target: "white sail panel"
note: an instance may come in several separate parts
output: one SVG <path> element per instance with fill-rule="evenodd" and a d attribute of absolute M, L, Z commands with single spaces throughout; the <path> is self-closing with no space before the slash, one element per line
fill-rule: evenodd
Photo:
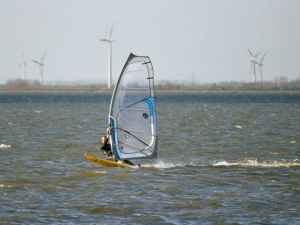
<path fill-rule="evenodd" d="M 114 91 L 110 108 L 110 114 L 111 142 L 113 153 L 117 159 L 127 159 L 153 157 L 156 155 L 157 138 L 156 135 L 156 122 L 157 124 L 154 91 L 154 74 L 152 64 L 149 57 L 145 56 L 135 56 L 134 54 L 130 54 L 120 76 Z"/>

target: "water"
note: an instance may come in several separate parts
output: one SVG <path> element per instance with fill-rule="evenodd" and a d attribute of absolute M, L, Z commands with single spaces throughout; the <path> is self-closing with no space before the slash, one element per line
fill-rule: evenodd
<path fill-rule="evenodd" d="M 118 169 L 105 169 L 85 161 L 82 155 L 87 151 L 97 153 L 97 144 L 100 134 L 104 134 L 110 95 L 103 94 L 0 94 L 0 224 L 215 224 L 300 224 L 300 94 L 286 93 L 209 93 L 162 93 L 158 95 L 159 142 L 160 160 L 152 164 L 145 164 L 147 168 L 134 170 Z"/>

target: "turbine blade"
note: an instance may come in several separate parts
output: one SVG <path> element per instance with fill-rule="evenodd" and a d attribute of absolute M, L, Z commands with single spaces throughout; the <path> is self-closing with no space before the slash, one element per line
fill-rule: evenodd
<path fill-rule="evenodd" d="M 253 56 L 256 58 L 262 53 L 258 52 Z"/>
<path fill-rule="evenodd" d="M 32 62 L 37 64 L 41 66 L 43 64 L 37 60 L 33 59 L 32 58 Z"/>
<path fill-rule="evenodd" d="M 266 53 L 264 53 L 260 60 L 260 64 L 262 65 L 266 55 Z"/>
<path fill-rule="evenodd" d="M 47 54 L 47 50 L 45 49 L 43 54 L 40 60 L 41 64 L 43 64 Z"/>
<path fill-rule="evenodd" d="M 249 52 L 250 56 L 254 57 L 254 55 L 250 49 L 248 49 L 248 54 Z"/>
<path fill-rule="evenodd" d="M 114 25 L 112 24 L 109 34 L 108 39 L 111 40 L 112 38 L 112 36 Z"/>

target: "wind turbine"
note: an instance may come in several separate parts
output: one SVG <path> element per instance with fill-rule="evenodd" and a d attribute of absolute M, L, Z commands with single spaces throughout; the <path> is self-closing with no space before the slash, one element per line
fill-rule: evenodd
<path fill-rule="evenodd" d="M 23 71 L 22 75 L 22 79 L 24 80 L 26 79 L 26 75 L 27 63 L 25 59 L 24 50 L 22 52 L 21 58 L 22 57 L 21 61 L 22 60 L 19 64 L 19 67 L 21 67 Z"/>
<path fill-rule="evenodd" d="M 45 50 L 43 54 L 40 59 L 41 60 L 32 59 L 32 62 L 36 64 L 38 66 L 40 75 L 40 80 L 41 84 L 44 84 L 44 74 L 45 58 L 47 53 L 46 50 Z"/>
<path fill-rule="evenodd" d="M 258 60 L 258 56 L 260 55 L 260 52 L 255 53 L 249 49 L 248 48 L 248 52 L 250 56 L 250 64 L 251 72 L 252 72 L 254 76 L 254 79 L 255 85 L 257 80 L 256 75 L 256 65 L 258 65 L 259 64 L 257 60 Z"/>
<path fill-rule="evenodd" d="M 108 58 L 108 88 L 111 88 L 112 84 L 112 44 L 114 41 L 113 39 L 112 41 L 113 26 L 112 24 L 108 37 L 99 39 L 99 41 L 107 43 L 109 45 Z"/>
<path fill-rule="evenodd" d="M 263 72 L 264 60 L 267 53 L 264 53 L 261 57 L 257 65 L 259 66 L 261 79 L 261 86 L 263 86 Z"/>

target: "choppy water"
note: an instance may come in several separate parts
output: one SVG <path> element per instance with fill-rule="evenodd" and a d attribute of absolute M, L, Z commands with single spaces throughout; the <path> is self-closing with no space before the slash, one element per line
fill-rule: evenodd
<path fill-rule="evenodd" d="M 104 133 L 110 95 L 104 94 L 2 94 L 0 101 L 0 224 L 216 224 L 300 224 L 300 95 L 285 93 L 204 93 L 158 94 L 159 138 L 160 160 L 144 169 L 133 170 L 117 169 L 105 169 L 84 161 L 83 155 L 86 151 L 97 152 L 96 145 L 100 134 Z"/>

